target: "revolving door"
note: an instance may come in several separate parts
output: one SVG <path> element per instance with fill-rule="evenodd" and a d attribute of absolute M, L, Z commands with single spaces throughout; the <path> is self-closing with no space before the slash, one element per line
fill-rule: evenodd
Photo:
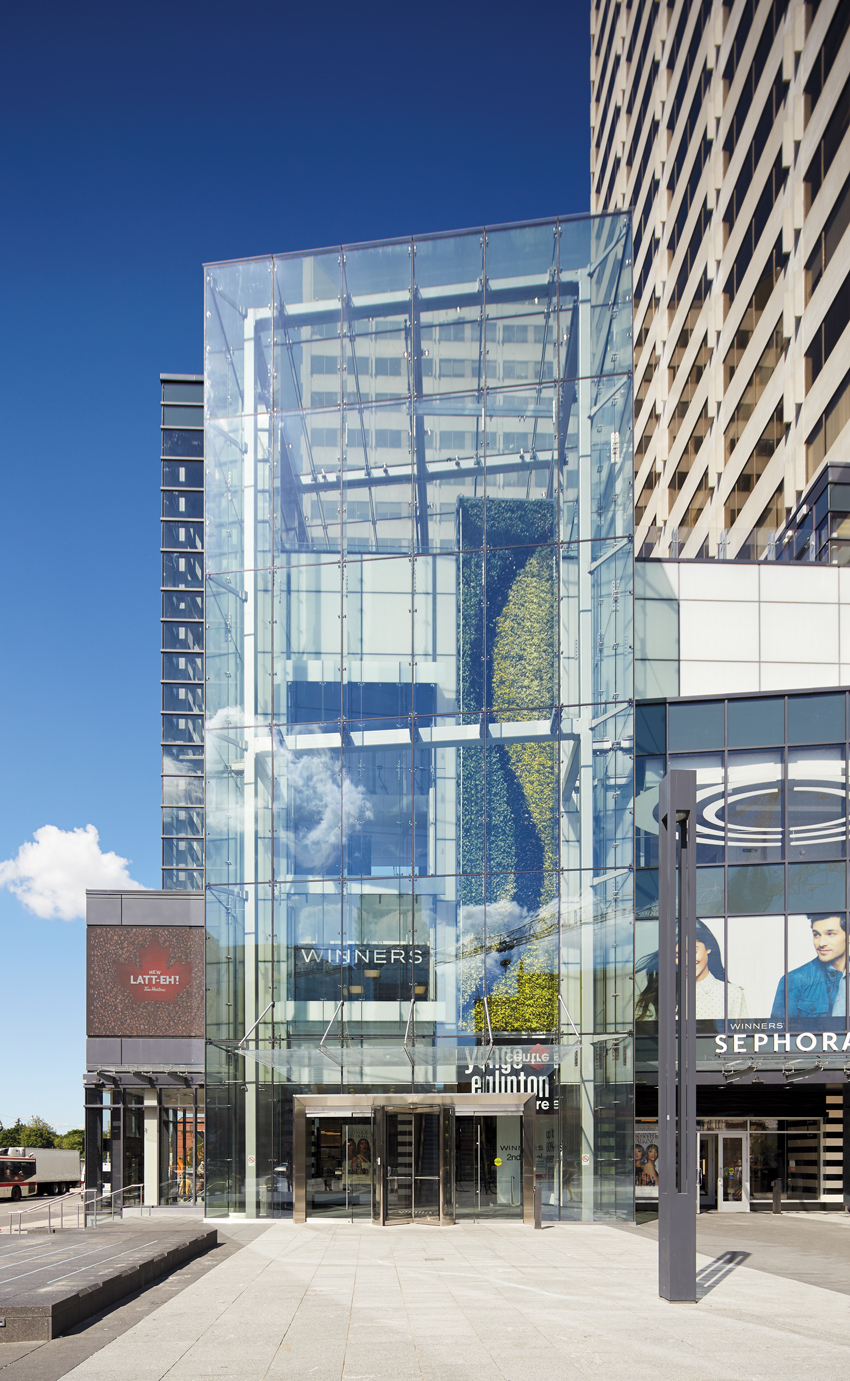
<path fill-rule="evenodd" d="M 293 1211 L 295 1223 L 319 1216 L 371 1221 L 373 1225 L 452 1225 L 458 1216 L 470 1219 L 512 1217 L 532 1224 L 535 1165 L 535 1095 L 458 1094 L 296 1095 L 293 1099 Z"/>

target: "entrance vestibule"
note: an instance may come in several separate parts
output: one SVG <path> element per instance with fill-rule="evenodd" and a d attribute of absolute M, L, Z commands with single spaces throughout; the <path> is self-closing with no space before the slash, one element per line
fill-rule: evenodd
<path fill-rule="evenodd" d="M 533 1222 L 533 1191 L 535 1172 L 535 1095 L 474 1094 L 300 1095 L 293 1099 L 294 1137 L 294 1220 L 301 1223 L 312 1217 L 369 1218 L 377 1225 L 423 1224 L 450 1225 L 458 1219 L 503 1218 Z"/>

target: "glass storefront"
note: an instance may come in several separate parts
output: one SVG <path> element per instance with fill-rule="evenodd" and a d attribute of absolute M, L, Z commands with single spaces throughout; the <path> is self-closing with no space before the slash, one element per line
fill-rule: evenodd
<path fill-rule="evenodd" d="M 292 1099 L 306 1093 L 487 1092 L 486 1081 L 546 1079 L 534 1156 L 549 1217 L 631 1218 L 633 879 L 633 516 L 631 239 L 628 215 L 550 221 L 207 266 L 205 359 L 206 646 L 207 1212 L 257 1216 L 290 1211 L 289 1178 L 300 1173 L 293 1148 Z M 313 1203 L 357 1209 L 364 1173 L 359 1136 L 341 1121 L 337 1133 L 323 1126 L 310 1154 Z M 471 1147 L 500 1141 L 482 1110 L 450 1143 L 457 1208 L 515 1211 L 518 1191 L 494 1165 L 472 1175 Z M 410 1144 L 423 1158 L 395 1177 L 399 1205 L 432 1212 L 431 1133 L 415 1112 Z M 411 1130 L 399 1124 L 395 1156 Z"/>

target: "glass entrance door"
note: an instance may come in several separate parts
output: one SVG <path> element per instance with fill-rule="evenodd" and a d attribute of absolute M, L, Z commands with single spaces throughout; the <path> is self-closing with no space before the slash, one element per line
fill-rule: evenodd
<path fill-rule="evenodd" d="M 522 1132 L 521 1117 L 517 1115 L 476 1115 L 457 1116 L 455 1122 L 455 1188 L 457 1218 L 522 1218 Z"/>
<path fill-rule="evenodd" d="M 718 1135 L 718 1210 L 723 1211 L 749 1211 L 749 1138 L 745 1132 L 726 1133 L 721 1131 Z"/>
<path fill-rule="evenodd" d="M 699 1211 L 714 1210 L 717 1206 L 717 1135 L 713 1133 L 700 1133 L 698 1170 L 699 1176 Z"/>
<path fill-rule="evenodd" d="M 348 1218 L 369 1218 L 371 1211 L 372 1166 L 374 1157 L 374 1138 L 371 1120 L 353 1120 L 323 1117 L 308 1121 L 307 1171 L 306 1176 L 306 1215 Z"/>
<path fill-rule="evenodd" d="M 396 1112 L 387 1110 L 385 1114 L 386 1138 L 386 1223 L 395 1223 L 419 1221 L 440 1223 L 440 1112 Z"/>

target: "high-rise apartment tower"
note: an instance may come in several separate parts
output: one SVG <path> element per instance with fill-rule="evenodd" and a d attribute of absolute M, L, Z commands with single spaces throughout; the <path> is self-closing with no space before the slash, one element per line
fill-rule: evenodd
<path fill-rule="evenodd" d="M 162 607 L 162 888 L 193 891 L 203 889 L 204 784 L 204 443 L 203 376 L 161 375 Z"/>
<path fill-rule="evenodd" d="M 847 367 L 850 299 L 850 0 L 698 0 L 596 0 L 591 10 L 591 211 L 630 207 L 634 210 L 636 542 L 644 554 L 764 558 L 783 554 L 783 527 L 822 465 L 847 458 L 850 378 Z M 812 559 L 829 559 L 830 518 L 804 551 Z"/>

